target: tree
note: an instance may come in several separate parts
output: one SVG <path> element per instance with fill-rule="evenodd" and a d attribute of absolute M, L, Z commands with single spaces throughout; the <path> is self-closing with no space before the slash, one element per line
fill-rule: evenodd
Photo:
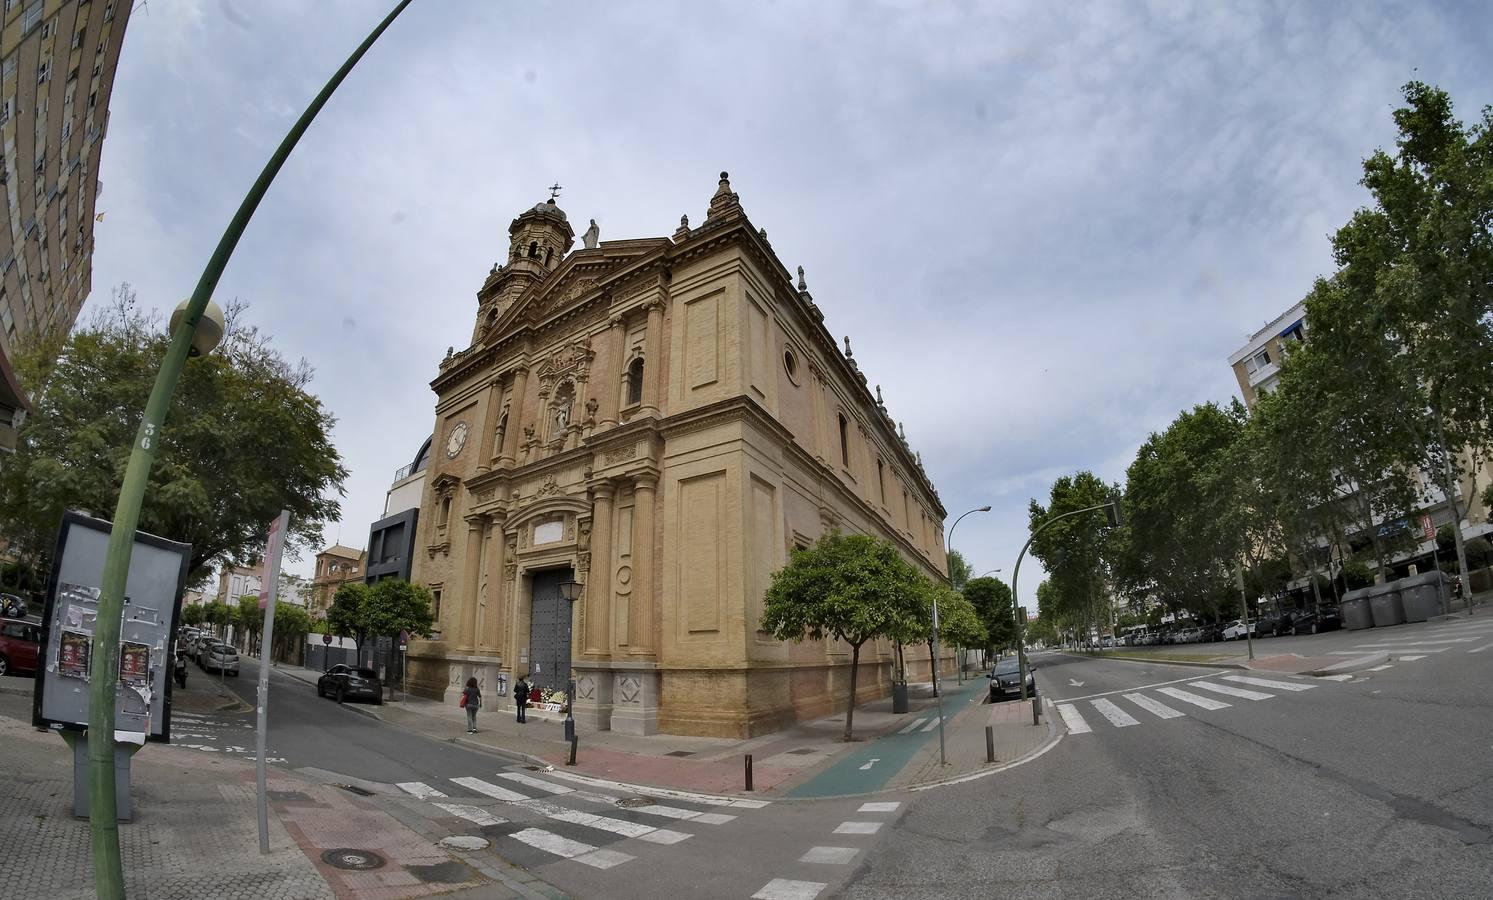
<path fill-rule="evenodd" d="M 214 560 L 243 564 L 262 551 L 267 524 L 282 508 L 291 510 L 290 556 L 320 540 L 323 524 L 338 515 L 338 496 L 347 473 L 329 436 L 334 420 L 307 389 L 313 373 L 307 364 L 290 365 L 273 349 L 269 337 L 243 322 L 243 304 L 229 303 L 225 338 L 213 353 L 188 361 L 163 429 L 139 523 L 141 530 L 193 545 L 188 581 L 198 581 Z M 133 292 L 126 283 L 115 290 L 113 300 L 64 340 L 41 341 L 15 355 L 15 366 L 35 405 L 21 430 L 15 454 L 0 469 L 0 527 L 14 552 L 43 572 L 65 509 L 83 509 L 104 517 L 113 512 L 139 422 L 168 341 L 156 315 L 137 311 Z"/>
<path fill-rule="evenodd" d="M 371 638 L 396 636 L 401 630 L 420 637 L 428 636 L 434 621 L 431 609 L 432 598 L 428 588 L 397 579 L 386 579 L 371 585 L 349 581 L 339 587 L 327 612 L 327 623 L 333 633 L 354 638 L 357 644 L 359 661 L 364 663 L 363 646 Z"/>
<path fill-rule="evenodd" d="M 987 642 L 987 631 L 975 608 L 965 595 L 943 585 L 934 585 L 932 589 L 938 593 L 940 613 L 940 637 L 947 646 L 958 648 L 984 647 Z"/>
<path fill-rule="evenodd" d="M 1086 627 L 1100 621 L 1100 600 L 1106 593 L 1109 579 L 1107 562 L 1109 537 L 1104 514 L 1096 510 L 1092 514 L 1076 516 L 1056 522 L 1036 536 L 1031 545 L 1031 553 L 1044 565 L 1056 601 L 1058 618 L 1083 623 Z M 1029 504 L 1030 530 L 1034 532 L 1053 516 L 1110 502 L 1118 491 L 1116 486 L 1108 485 L 1091 472 L 1081 471 L 1073 475 L 1059 477 L 1051 487 L 1049 505 L 1045 507 L 1034 499 Z"/>
<path fill-rule="evenodd" d="M 284 659 L 293 647 L 311 631 L 312 623 L 309 615 L 304 608 L 284 601 L 277 601 L 274 624 L 273 645 L 270 652 L 273 658 Z"/>
<path fill-rule="evenodd" d="M 225 603 L 221 601 L 215 601 L 208 605 L 204 615 L 204 621 L 220 631 L 233 621 L 233 610 Z"/>
<path fill-rule="evenodd" d="M 1014 645 L 1016 641 L 1016 626 L 1013 616 L 1012 598 L 1010 588 L 997 578 L 987 576 L 970 580 L 964 587 L 963 594 L 977 615 L 985 631 L 985 640 L 981 646 L 989 653 L 997 653 L 1007 647 Z"/>
<path fill-rule="evenodd" d="M 244 595 L 239 598 L 237 606 L 233 612 L 233 622 L 242 638 L 245 652 L 252 655 L 257 653 L 257 642 L 262 634 L 264 612 L 259 606 L 259 599 L 257 595 Z"/>
<path fill-rule="evenodd" d="M 206 610 L 202 604 L 188 604 L 183 607 L 181 615 L 181 624 L 189 626 L 197 626 L 203 622 Z"/>
<path fill-rule="evenodd" d="M 950 583 L 955 590 L 962 590 L 973 574 L 972 567 L 958 550 L 949 550 L 947 554 L 947 572 Z"/>
<path fill-rule="evenodd" d="M 837 639 L 850 645 L 852 656 L 844 741 L 852 740 L 859 657 L 863 644 L 880 636 L 890 636 L 906 625 L 906 616 L 920 604 L 920 576 L 889 542 L 866 535 L 845 535 L 831 531 L 807 549 L 796 549 L 785 566 L 774 572 L 765 599 L 761 628 L 781 640 L 791 641 Z"/>
<path fill-rule="evenodd" d="M 1060 638 L 1057 631 L 1052 622 L 1042 618 L 1038 618 L 1029 622 L 1027 629 L 1027 639 L 1029 643 L 1051 647 L 1057 644 Z"/>

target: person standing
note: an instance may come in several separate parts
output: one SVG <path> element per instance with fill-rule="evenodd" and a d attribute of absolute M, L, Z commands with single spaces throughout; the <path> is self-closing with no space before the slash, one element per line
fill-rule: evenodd
<path fill-rule="evenodd" d="M 477 734 L 476 721 L 476 714 L 481 705 L 481 692 L 475 677 L 470 677 L 467 681 L 462 693 L 461 704 L 466 711 L 468 734 Z"/>
<path fill-rule="evenodd" d="M 516 711 L 516 722 L 522 724 L 526 724 L 526 708 L 529 702 L 529 696 L 530 686 L 527 681 L 527 674 L 520 677 L 514 687 L 514 696 Z"/>

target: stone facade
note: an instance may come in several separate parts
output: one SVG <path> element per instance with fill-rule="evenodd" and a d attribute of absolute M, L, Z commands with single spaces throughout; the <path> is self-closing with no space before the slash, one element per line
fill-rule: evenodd
<path fill-rule="evenodd" d="M 338 544 L 334 544 L 317 554 L 314 573 L 311 583 L 311 601 L 310 610 L 314 616 L 323 617 L 339 588 L 347 582 L 363 582 L 366 552 Z"/>
<path fill-rule="evenodd" d="M 409 647 L 411 689 L 453 701 L 460 685 L 474 675 L 500 706 L 508 703 L 506 684 L 527 673 L 542 687 L 562 687 L 567 670 L 576 676 L 576 715 L 583 728 L 732 736 L 755 735 L 844 707 L 850 651 L 833 643 L 779 643 L 756 628 L 769 579 L 795 545 L 808 545 L 829 528 L 885 536 L 930 577 L 943 577 L 943 507 L 917 459 L 853 359 L 828 333 L 800 272 L 797 285 L 744 212 L 724 172 L 701 227 L 682 222 L 672 237 L 602 242 L 576 251 L 567 217 L 551 199 L 512 221 L 507 261 L 493 268 L 478 294 L 472 345 L 446 357 L 432 386 L 437 396 L 433 452 L 417 530 L 414 576 L 439 596 L 438 635 Z M 858 696 L 868 700 L 889 690 L 890 646 L 864 648 Z M 584 585 L 572 609 L 554 596 L 562 579 Z M 906 658 L 928 676 L 927 654 L 910 647 Z"/>

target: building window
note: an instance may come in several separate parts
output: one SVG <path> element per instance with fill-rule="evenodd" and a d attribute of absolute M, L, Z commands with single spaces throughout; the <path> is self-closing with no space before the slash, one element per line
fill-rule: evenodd
<path fill-rule="evenodd" d="M 843 414 L 838 414 L 838 424 L 840 444 L 842 453 L 842 463 L 847 469 L 850 464 L 848 442 L 848 422 L 846 418 Z"/>
<path fill-rule="evenodd" d="M 71 45 L 71 49 L 78 49 L 81 45 L 86 30 L 86 29 L 81 29 L 75 32 Z"/>
<path fill-rule="evenodd" d="M 791 349 L 785 348 L 783 355 L 783 365 L 790 381 L 795 384 L 798 384 L 797 375 L 797 365 L 796 358 Z"/>
<path fill-rule="evenodd" d="M 1246 365 L 1247 371 L 1252 374 L 1262 368 L 1269 365 L 1272 361 L 1269 352 L 1268 348 L 1259 351 L 1247 360 Z"/>
<path fill-rule="evenodd" d="M 432 592 L 432 617 L 438 623 L 440 619 L 441 609 L 442 589 L 434 589 Z"/>
<path fill-rule="evenodd" d="M 438 523 L 441 527 L 445 527 L 449 522 L 451 507 L 451 497 L 444 497 L 441 502 L 439 518 Z"/>
<path fill-rule="evenodd" d="M 12 98 L 7 97 L 2 101 L 0 101 L 0 125 L 9 120 L 12 114 L 14 102 Z"/>
<path fill-rule="evenodd" d="M 636 357 L 630 365 L 627 372 L 626 401 L 628 406 L 636 405 L 641 403 L 645 360 L 641 357 Z"/>
<path fill-rule="evenodd" d="M 51 35 L 55 27 L 55 17 L 43 23 L 41 34 L 41 38 L 45 39 Z"/>
<path fill-rule="evenodd" d="M 41 84 L 49 80 L 52 68 L 52 60 L 49 56 L 38 68 L 37 73 L 37 83 Z"/>
<path fill-rule="evenodd" d="M 885 493 L 885 485 L 884 462 L 878 457 L 877 464 L 878 483 L 881 502 L 884 506 L 886 502 Z"/>
<path fill-rule="evenodd" d="M 28 32 L 38 25 L 41 21 L 43 14 L 43 10 L 44 4 L 43 0 L 37 0 L 23 12 L 22 29 L 23 33 Z"/>
<path fill-rule="evenodd" d="M 106 22 L 111 21 L 113 17 L 114 0 L 110 0 L 106 4 L 103 19 Z"/>

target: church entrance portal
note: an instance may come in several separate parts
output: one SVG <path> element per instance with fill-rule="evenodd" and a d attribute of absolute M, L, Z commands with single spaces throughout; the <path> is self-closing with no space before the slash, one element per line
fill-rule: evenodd
<path fill-rule="evenodd" d="M 532 601 L 530 625 L 531 682 L 537 686 L 565 691 L 570 673 L 572 625 L 571 618 L 573 604 L 562 599 L 559 586 L 562 582 L 573 580 L 573 569 L 566 568 L 536 572 L 532 577 Z"/>

